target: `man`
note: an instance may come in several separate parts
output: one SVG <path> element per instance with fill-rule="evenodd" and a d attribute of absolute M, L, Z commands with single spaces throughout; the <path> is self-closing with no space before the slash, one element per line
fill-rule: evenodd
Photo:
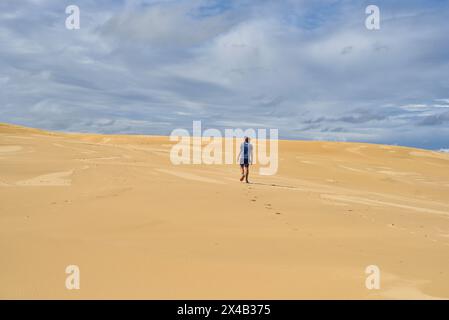
<path fill-rule="evenodd" d="M 240 181 L 246 180 L 246 183 L 249 183 L 248 179 L 249 173 L 249 165 L 252 164 L 253 160 L 253 147 L 251 143 L 250 142 L 249 143 L 250 139 L 249 137 L 245 137 L 243 142 L 240 147 L 240 151 L 238 157 L 237 157 L 240 164 L 242 177 L 241 175 Z"/>

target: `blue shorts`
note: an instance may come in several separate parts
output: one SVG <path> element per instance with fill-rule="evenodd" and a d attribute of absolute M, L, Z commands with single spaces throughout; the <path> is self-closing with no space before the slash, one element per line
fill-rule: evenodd
<path fill-rule="evenodd" d="M 240 166 L 243 167 L 243 166 L 245 167 L 249 167 L 249 160 L 248 158 L 244 158 L 243 161 L 243 163 L 240 163 Z"/>

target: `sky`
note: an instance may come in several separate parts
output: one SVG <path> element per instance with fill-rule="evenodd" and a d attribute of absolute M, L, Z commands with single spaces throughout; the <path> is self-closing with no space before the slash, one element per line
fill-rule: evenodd
<path fill-rule="evenodd" d="M 192 129 L 192 121 L 202 120 L 203 128 L 278 128 L 280 138 L 296 139 L 369 142 L 437 149 L 449 149 L 449 0 L 374 0 L 370 1 L 328 0 L 192 0 L 188 1 L 108 0 L 0 0 L 0 121 L 57 131 L 167 135 L 177 128 Z M 80 30 L 68 30 L 65 26 L 67 5 L 77 5 L 80 10 Z M 367 5 L 377 5 L 380 10 L 380 30 L 368 30 L 365 26 Z"/>

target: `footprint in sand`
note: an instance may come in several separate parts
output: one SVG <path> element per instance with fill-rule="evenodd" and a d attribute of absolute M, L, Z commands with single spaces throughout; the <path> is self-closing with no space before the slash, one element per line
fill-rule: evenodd
<path fill-rule="evenodd" d="M 0 187 L 4 187 L 11 186 L 9 184 L 0 180 Z"/>
<path fill-rule="evenodd" d="M 33 178 L 16 182 L 16 185 L 21 186 L 71 186 L 71 178 L 68 177 L 73 174 L 73 170 L 69 171 L 57 172 L 38 176 Z"/>

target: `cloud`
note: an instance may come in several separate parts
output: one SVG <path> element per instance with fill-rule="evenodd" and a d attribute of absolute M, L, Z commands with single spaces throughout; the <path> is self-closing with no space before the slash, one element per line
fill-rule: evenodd
<path fill-rule="evenodd" d="M 440 114 L 432 115 L 424 117 L 419 123 L 420 125 L 431 126 L 443 125 L 444 124 L 449 123 L 449 111 Z"/>
<path fill-rule="evenodd" d="M 55 1 L 6 1 L 0 4 L 0 120 L 50 129 L 73 131 L 168 134 L 176 127 L 191 127 L 191 120 L 201 120 L 209 127 L 247 126 L 252 125 L 279 128 L 282 138 L 333 139 L 403 144 L 431 148 L 446 148 L 442 138 L 448 131 L 445 108 L 449 107 L 448 93 L 449 55 L 446 28 L 449 11 L 448 5 L 440 1 L 379 1 L 381 12 L 381 29 L 375 32 L 366 30 L 364 4 L 357 1 L 320 0 L 316 1 L 215 1 L 205 0 L 183 1 L 76 1 L 81 10 L 81 29 L 73 32 L 65 29 L 65 6 Z"/>
<path fill-rule="evenodd" d="M 234 18 L 225 14 L 212 6 L 203 5 L 198 1 L 187 2 L 183 1 L 179 2 L 163 2 L 143 8 L 138 7 L 131 11 L 129 9 L 118 13 L 110 18 L 101 26 L 97 30 L 101 35 L 114 40 L 119 45 L 129 45 L 142 44 L 146 46 L 151 46 L 157 50 L 166 49 L 177 50 L 203 44 L 221 33 L 232 25 Z"/>
<path fill-rule="evenodd" d="M 358 124 L 365 123 L 376 120 L 378 121 L 383 120 L 388 118 L 388 115 L 384 113 L 378 112 L 378 110 L 375 110 L 372 109 L 368 110 L 354 110 L 353 114 L 347 115 L 336 119 L 336 121 L 339 121 Z"/>

